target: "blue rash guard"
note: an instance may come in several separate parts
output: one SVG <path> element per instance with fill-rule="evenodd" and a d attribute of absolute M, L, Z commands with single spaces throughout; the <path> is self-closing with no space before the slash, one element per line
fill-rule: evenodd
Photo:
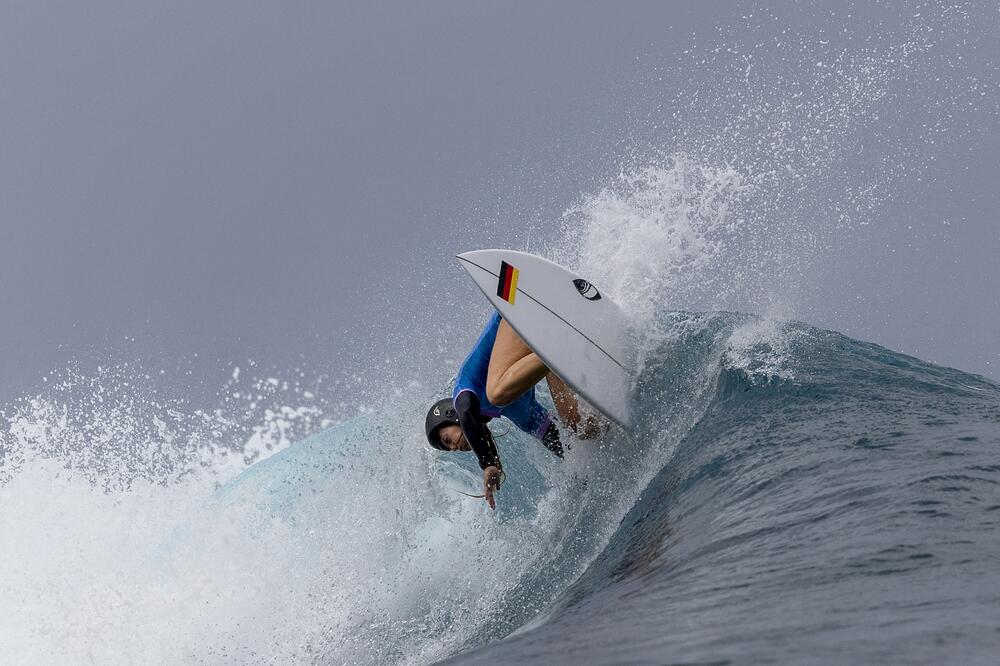
<path fill-rule="evenodd" d="M 536 400 L 534 387 L 506 406 L 500 407 L 494 405 L 487 399 L 486 388 L 489 364 L 501 317 L 495 310 L 472 350 L 463 363 L 457 376 L 453 393 L 453 400 L 457 400 L 460 393 L 468 390 L 478 396 L 481 416 L 492 418 L 502 416 L 508 418 L 520 429 L 549 445 L 545 438 L 553 419 L 551 413 Z M 557 455 L 561 455 L 561 449 Z"/>

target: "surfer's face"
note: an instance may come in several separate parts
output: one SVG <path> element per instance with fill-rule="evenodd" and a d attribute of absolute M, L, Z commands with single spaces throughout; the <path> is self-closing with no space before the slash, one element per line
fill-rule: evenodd
<path fill-rule="evenodd" d="M 459 425 L 452 425 L 443 426 L 439 431 L 439 438 L 444 447 L 450 451 L 470 451 L 471 447 L 466 440 Z"/>

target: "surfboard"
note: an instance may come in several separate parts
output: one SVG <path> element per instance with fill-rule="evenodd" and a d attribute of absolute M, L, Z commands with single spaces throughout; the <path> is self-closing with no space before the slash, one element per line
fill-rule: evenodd
<path fill-rule="evenodd" d="M 620 308 L 588 280 L 549 260 L 532 254 L 512 250 L 484 249 L 464 253 L 456 256 L 460 263 L 495 308 L 545 364 L 591 405 L 612 420 L 625 427 L 631 426 L 632 420 L 630 401 L 634 361 L 626 319 Z"/>

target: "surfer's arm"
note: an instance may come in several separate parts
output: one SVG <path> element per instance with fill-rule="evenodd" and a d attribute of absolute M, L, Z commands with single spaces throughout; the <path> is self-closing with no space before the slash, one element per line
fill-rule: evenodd
<path fill-rule="evenodd" d="M 502 468 L 495 442 L 486 425 L 482 422 L 480 401 L 476 393 L 470 390 L 463 390 L 455 397 L 454 402 L 458 417 L 460 426 L 467 441 L 478 459 L 480 466 L 484 470 L 490 467 Z"/>

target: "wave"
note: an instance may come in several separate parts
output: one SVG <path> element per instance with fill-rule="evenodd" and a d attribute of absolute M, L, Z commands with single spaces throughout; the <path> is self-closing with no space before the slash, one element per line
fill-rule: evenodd
<path fill-rule="evenodd" d="M 964 655 L 988 654 L 998 639 L 986 619 L 998 600 L 998 575 L 989 564 L 998 544 L 1000 387 L 986 380 L 795 322 L 770 322 L 737 313 L 667 313 L 655 327 L 660 340 L 636 384 L 637 426 L 633 433 L 612 432 L 596 442 L 577 442 L 563 464 L 522 433 L 494 426 L 510 474 L 496 513 L 454 491 L 474 491 L 479 479 L 472 457 L 438 454 L 426 447 L 415 425 L 426 401 L 422 395 L 327 428 L 255 464 L 225 483 L 192 473 L 110 489 L 81 476 L 55 454 L 25 461 L 0 489 L 7 568 L 2 582 L 23 612 L 4 620 L 10 654 L 37 658 L 39 628 L 49 626 L 46 654 L 75 660 L 92 653 L 177 661 L 425 663 L 458 655 L 507 661 L 580 658 L 606 663 L 627 643 L 630 662 L 697 659 L 824 655 L 864 659 L 949 654 L 960 640 Z"/>

